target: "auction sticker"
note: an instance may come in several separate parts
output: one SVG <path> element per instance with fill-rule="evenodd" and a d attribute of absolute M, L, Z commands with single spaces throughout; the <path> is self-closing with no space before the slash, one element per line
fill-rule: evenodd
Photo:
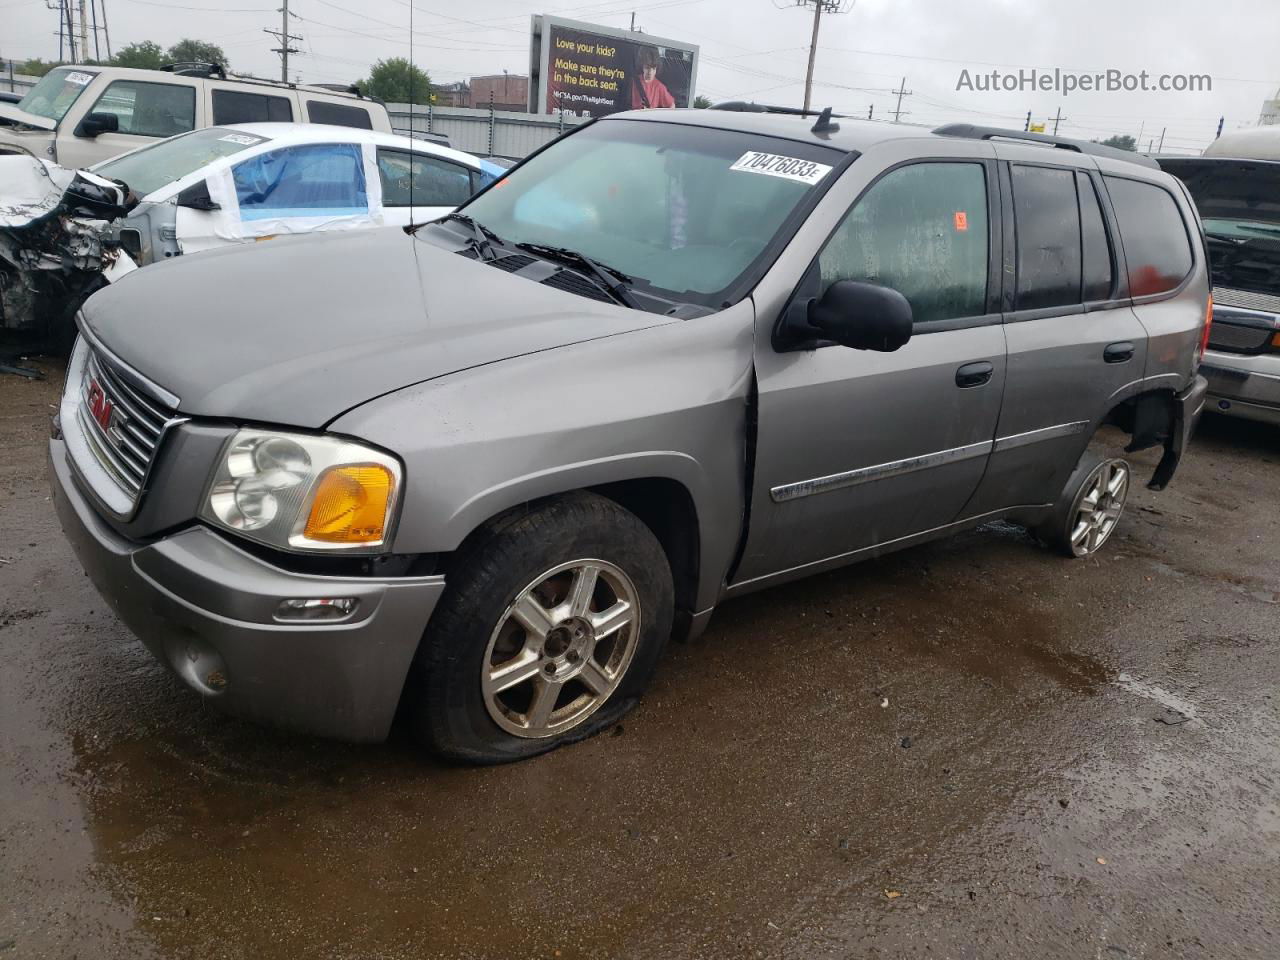
<path fill-rule="evenodd" d="M 796 158 L 753 151 L 748 151 L 731 166 L 731 170 L 761 174 L 783 178 L 811 185 L 818 183 L 824 176 L 832 170 L 831 166 Z"/>
<path fill-rule="evenodd" d="M 221 141 L 234 143 L 246 146 L 252 146 L 258 143 L 262 142 L 262 138 L 247 135 L 237 134 L 229 134 L 218 139 Z"/>
<path fill-rule="evenodd" d="M 94 75 L 89 73 L 79 72 L 71 72 L 66 75 L 65 80 L 70 83 L 81 86 L 85 86 L 92 82 Z"/>

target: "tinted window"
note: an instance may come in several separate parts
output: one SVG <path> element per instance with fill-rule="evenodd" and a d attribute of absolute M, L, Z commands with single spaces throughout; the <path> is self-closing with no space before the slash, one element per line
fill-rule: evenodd
<path fill-rule="evenodd" d="M 421 206 L 458 206 L 471 196 L 471 171 L 466 167 L 439 158 L 380 148 L 376 152 L 383 193 L 383 205 L 389 207 L 407 206 L 411 203 Z"/>
<path fill-rule="evenodd" d="M 1127 263 L 1131 296 L 1141 296 L 1165 292 L 1178 286 L 1191 270 L 1193 257 L 1186 227 L 1174 198 L 1163 188 L 1148 183 L 1108 176 L 1105 182 L 1116 213 Z"/>
<path fill-rule="evenodd" d="M 1012 166 L 1013 194 L 1016 228 L 1017 276 L 1017 310 L 1028 310 L 1080 303 L 1082 275 L 1081 252 L 1081 225 L 1074 175 L 1072 170 L 1019 166 Z"/>
<path fill-rule="evenodd" d="M 988 271 L 987 187 L 982 165 L 971 163 L 921 163 L 894 170 L 875 183 L 856 203 L 819 256 L 823 290 L 836 280 L 855 280 L 892 288 L 903 294 L 911 304 L 916 323 L 985 314 Z"/>
<path fill-rule="evenodd" d="M 1091 179 L 1083 172 L 1076 173 L 1082 228 L 1083 296 L 1085 303 L 1109 299 L 1111 294 L 1113 274 L 1112 256 L 1099 200 Z"/>
<path fill-rule="evenodd" d="M 212 92 L 213 121 L 214 125 L 254 122 L 289 122 L 293 120 L 292 107 L 288 98 L 261 94 L 219 89 Z"/>
<path fill-rule="evenodd" d="M 128 80 L 117 80 L 110 84 L 90 112 L 113 114 L 118 117 L 119 133 L 156 137 L 168 137 L 194 130 L 196 93 L 195 87 Z"/>
<path fill-rule="evenodd" d="M 247 159 L 232 169 L 241 219 L 250 220 L 283 217 L 327 217 L 360 215 L 369 212 L 360 146 L 350 144 L 316 144 L 285 148 Z"/>
<path fill-rule="evenodd" d="M 307 109 L 310 122 L 314 123 L 335 125 L 370 130 L 374 128 L 367 109 L 324 101 L 307 100 Z"/>

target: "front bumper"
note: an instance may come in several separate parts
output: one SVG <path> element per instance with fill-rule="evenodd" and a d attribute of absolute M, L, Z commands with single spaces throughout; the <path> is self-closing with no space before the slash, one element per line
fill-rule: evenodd
<path fill-rule="evenodd" d="M 302 732 L 351 741 L 377 741 L 387 737 L 413 657 L 445 583 L 442 577 L 390 579 L 321 577 L 288 572 L 248 554 L 204 527 L 193 527 L 144 545 L 121 538 L 99 518 L 79 488 L 61 439 L 50 440 L 50 483 L 61 526 L 93 583 L 118 616 L 156 657 L 207 699 L 234 715 Z M 274 618 L 282 599 L 348 597 L 357 599 L 356 609 L 343 621 L 284 623 Z"/>
<path fill-rule="evenodd" d="M 1246 355 L 1207 351 L 1200 371 L 1209 379 L 1208 409 L 1223 414 L 1280 426 L 1280 354 Z"/>

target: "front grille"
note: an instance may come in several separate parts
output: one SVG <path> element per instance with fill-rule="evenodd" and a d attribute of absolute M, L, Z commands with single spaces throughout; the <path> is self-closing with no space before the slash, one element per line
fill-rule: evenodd
<path fill-rule="evenodd" d="M 90 349 L 87 353 L 80 389 L 77 417 L 81 432 L 94 458 L 133 506 L 137 503 L 165 431 L 176 420 L 174 411 L 132 384 L 95 350 Z"/>
<path fill-rule="evenodd" d="M 1261 350 L 1267 345 L 1274 331 L 1272 330 L 1234 324 L 1217 319 L 1211 326 L 1208 344 L 1210 348 L 1237 352 L 1249 352 Z"/>
<path fill-rule="evenodd" d="M 1242 308 L 1280 314 L 1280 296 L 1215 285 L 1213 289 L 1213 296 L 1215 305 Z"/>

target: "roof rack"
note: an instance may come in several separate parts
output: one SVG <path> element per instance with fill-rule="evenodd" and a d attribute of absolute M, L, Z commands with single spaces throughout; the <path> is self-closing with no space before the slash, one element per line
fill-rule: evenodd
<path fill-rule="evenodd" d="M 1134 163 L 1159 170 L 1159 164 L 1149 157 L 1135 152 L 1127 151 L 1097 143 L 1022 131 L 960 123 L 939 126 L 931 132 L 937 135 L 983 140 L 1004 139 L 1031 142 L 1060 149 Z"/>
<path fill-rule="evenodd" d="M 741 101 L 726 101 L 712 105 L 710 109 L 737 112 L 766 113 L 797 116 L 820 116 L 825 113 L 832 117 L 839 118 L 845 116 L 831 113 L 829 107 L 822 110 L 807 110 L 800 108 Z"/>
<path fill-rule="evenodd" d="M 192 76 L 208 78 L 226 79 L 227 75 L 224 67 L 220 64 L 212 62 L 192 61 L 184 61 L 166 64 L 160 67 L 160 71 L 173 73 L 177 75 Z"/>

